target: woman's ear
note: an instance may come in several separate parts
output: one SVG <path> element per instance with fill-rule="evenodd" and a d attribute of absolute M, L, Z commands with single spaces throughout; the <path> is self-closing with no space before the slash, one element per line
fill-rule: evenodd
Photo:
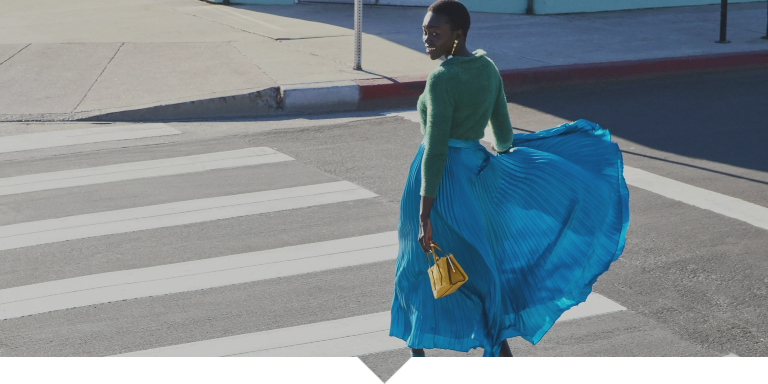
<path fill-rule="evenodd" d="M 456 31 L 454 40 L 462 41 L 462 40 L 464 36 L 463 30 L 459 29 L 457 30 Z"/>

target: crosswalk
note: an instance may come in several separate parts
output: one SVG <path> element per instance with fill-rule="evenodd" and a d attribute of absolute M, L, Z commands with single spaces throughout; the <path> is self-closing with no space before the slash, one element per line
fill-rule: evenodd
<path fill-rule="evenodd" d="M 389 231 L 224 256 L 218 256 L 175 263 L 99 273 L 0 288 L 0 320 L 14 319 L 126 300 L 149 298 L 274 279 L 394 260 L 397 254 L 397 234 L 392 227 Z M 0 225 L 0 252 L 50 245 L 55 249 L 56 244 L 106 236 L 180 226 L 373 198 L 376 194 L 347 181 L 330 182 L 212 197 L 106 211 Z M 126 351 L 125 356 L 352 356 L 402 348 L 403 341 L 388 336 L 388 311 L 326 321 L 208 340 L 136 351 Z M 153 160 L 22 175 L 0 179 L 0 196 L 22 196 L 28 193 L 46 191 L 66 193 L 67 188 L 87 186 L 97 187 L 118 181 L 125 182 L 151 178 L 161 185 L 164 177 L 195 173 L 205 177 L 218 171 L 237 168 L 264 167 L 295 159 L 266 146 L 240 149 Z M 177 135 L 181 132 L 165 124 L 136 124 L 125 126 L 62 130 L 0 138 L 0 152 L 30 151 L 49 147 L 134 139 L 163 135 Z M 561 320 L 619 311 L 625 308 L 596 293 L 586 302 L 568 312 Z M 306 165 L 307 172 L 315 172 L 310 165 Z"/>
<path fill-rule="evenodd" d="M 385 263 L 394 263 L 398 245 L 396 227 L 359 235 L 225 255 L 215 255 L 179 262 L 122 269 L 92 274 L 73 274 L 67 278 L 39 281 L 32 276 L 28 284 L 0 285 L 0 320 L 12 320 L 130 300 L 145 300 L 243 284 L 249 284 L 302 275 L 309 279 L 329 271 Z M 123 234 L 231 220 L 239 218 L 321 207 L 331 208 L 363 200 L 376 205 L 376 193 L 345 180 L 270 189 L 271 180 L 256 180 L 260 186 L 252 192 L 184 200 L 146 206 L 139 201 L 129 208 L 0 225 L 0 256 L 4 262 L 2 275 L 11 275 L 23 265 L 28 270 L 45 266 L 28 266 L 21 252 L 56 252 L 60 244 Z M 163 342 L 140 349 L 123 349 L 115 356 L 356 356 L 404 348 L 404 341 L 389 336 L 389 312 L 378 309 L 371 313 L 348 315 L 340 313 L 320 322 L 296 322 L 290 327 L 276 327 L 224 337 L 191 337 L 196 341 L 173 343 Z M 268 147 L 251 147 L 186 156 L 108 165 L 0 178 L 0 198 L 9 197 L 19 198 L 34 192 L 67 193 L 69 188 L 87 186 L 99 188 L 114 182 L 135 182 L 141 179 L 152 179 L 160 189 L 166 177 L 193 173 L 214 183 L 216 173 L 236 169 L 242 172 L 296 161 L 290 156 Z M 0 152 L 30 151 L 57 146 L 135 139 L 161 135 L 178 135 L 183 133 L 165 124 L 136 124 L 124 126 L 55 131 L 47 133 L 0 137 Z M 594 291 L 585 302 L 566 312 L 557 322 L 562 322 L 624 311 L 628 308 Z M 628 179 L 639 184 L 664 183 L 638 171 L 630 171 Z M 310 164 L 300 164 L 306 176 L 320 172 Z M 72 258 L 74 264 L 83 263 L 76 254 L 59 254 L 60 258 Z M 664 194 L 662 185 L 657 193 Z"/>

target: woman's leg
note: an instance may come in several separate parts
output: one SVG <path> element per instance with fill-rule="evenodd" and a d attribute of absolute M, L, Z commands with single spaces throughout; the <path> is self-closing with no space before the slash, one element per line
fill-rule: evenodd
<path fill-rule="evenodd" d="M 411 349 L 412 351 L 412 357 L 425 357 L 425 353 L 423 348 L 421 349 Z"/>
<path fill-rule="evenodd" d="M 499 357 L 513 357 L 511 350 L 506 339 L 502 342 L 501 349 L 499 355 Z"/>

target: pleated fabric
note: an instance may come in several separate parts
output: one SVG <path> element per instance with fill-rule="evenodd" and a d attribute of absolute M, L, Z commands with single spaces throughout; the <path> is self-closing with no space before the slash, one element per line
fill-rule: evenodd
<path fill-rule="evenodd" d="M 578 121 L 535 133 L 514 135 L 514 148 L 507 154 L 497 156 L 490 153 L 477 141 L 450 140 L 446 166 L 431 213 L 433 241 L 445 251 L 453 254 L 470 279 L 454 293 L 439 299 L 433 297 L 427 270 L 430 265 L 418 242 L 420 204 L 421 164 L 424 148 L 421 144 L 412 163 L 401 201 L 398 231 L 399 241 L 391 315 L 390 335 L 404 340 L 410 348 L 439 348 L 466 352 L 477 347 L 484 348 L 484 356 L 498 356 L 502 340 L 519 336 L 535 345 L 566 310 L 586 300 L 596 280 L 622 252 L 629 219 L 627 186 L 623 177 L 622 157 L 617 145 L 611 142 L 608 131 L 589 121 Z"/>

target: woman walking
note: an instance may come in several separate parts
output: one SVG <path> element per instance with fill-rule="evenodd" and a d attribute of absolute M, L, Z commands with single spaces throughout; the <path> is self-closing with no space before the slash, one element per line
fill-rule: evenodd
<path fill-rule="evenodd" d="M 501 77 L 497 68 L 481 49 L 471 52 L 465 47 L 471 19 L 465 7 L 456 0 L 439 0 L 430 6 L 423 24 L 423 37 L 430 59 L 446 58 L 430 75 L 418 103 L 424 137 L 411 166 L 400 205 L 399 245 L 392 305 L 390 335 L 405 340 L 414 356 L 424 356 L 424 349 L 440 348 L 466 352 L 477 347 L 484 348 L 484 356 L 513 356 L 505 339 L 519 336 L 536 345 L 563 312 L 587 299 L 596 280 L 623 251 L 628 219 L 628 192 L 622 173 L 622 155 L 606 130 L 584 119 L 532 134 L 513 134 Z M 452 253 L 469 278 L 456 292 L 435 300 L 432 293 L 425 254 L 433 241 L 448 253 Z M 489 122 L 493 133 L 495 156 L 479 143 Z"/>

